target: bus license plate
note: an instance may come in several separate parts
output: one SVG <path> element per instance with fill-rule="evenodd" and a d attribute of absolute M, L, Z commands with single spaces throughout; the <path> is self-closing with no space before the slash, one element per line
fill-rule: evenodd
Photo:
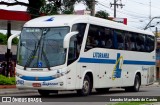
<path fill-rule="evenodd" d="M 33 83 L 32 86 L 35 87 L 41 87 L 41 83 Z"/>

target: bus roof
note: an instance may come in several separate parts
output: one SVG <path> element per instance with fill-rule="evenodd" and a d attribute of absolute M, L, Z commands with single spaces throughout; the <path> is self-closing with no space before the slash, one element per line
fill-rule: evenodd
<path fill-rule="evenodd" d="M 107 27 L 112 28 L 133 32 L 145 34 L 154 35 L 152 32 L 138 29 L 133 27 L 130 27 L 121 23 L 114 22 L 109 20 L 99 18 L 87 15 L 54 15 L 50 16 L 44 16 L 37 18 L 31 20 L 26 23 L 25 23 L 24 27 L 50 27 L 67 26 L 71 26 L 72 24 L 79 23 L 87 23 L 103 26 Z"/>

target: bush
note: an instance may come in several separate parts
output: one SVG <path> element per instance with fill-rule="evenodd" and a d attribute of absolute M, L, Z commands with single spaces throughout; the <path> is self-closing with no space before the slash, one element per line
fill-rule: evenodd
<path fill-rule="evenodd" d="M 9 77 L 11 78 L 7 77 L 6 77 L 2 75 L 0 75 L 0 85 L 15 85 L 16 84 L 15 77 Z"/>
<path fill-rule="evenodd" d="M 2 34 L 1 32 L 0 35 L 0 44 L 5 45 L 7 44 L 7 35 Z M 14 38 L 12 41 L 13 46 L 14 45 L 17 45 L 18 43 L 18 38 Z"/>

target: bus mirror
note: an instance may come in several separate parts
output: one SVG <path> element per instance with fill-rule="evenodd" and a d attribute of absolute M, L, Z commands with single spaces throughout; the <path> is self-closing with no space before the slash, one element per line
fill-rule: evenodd
<path fill-rule="evenodd" d="M 7 48 L 11 50 L 12 40 L 16 37 L 18 37 L 20 33 L 16 33 L 18 34 L 11 35 L 8 40 L 7 44 Z"/>
<path fill-rule="evenodd" d="M 78 34 L 78 32 L 76 31 L 68 33 L 64 38 L 63 47 L 64 48 L 69 48 L 70 38 L 73 36 Z"/>

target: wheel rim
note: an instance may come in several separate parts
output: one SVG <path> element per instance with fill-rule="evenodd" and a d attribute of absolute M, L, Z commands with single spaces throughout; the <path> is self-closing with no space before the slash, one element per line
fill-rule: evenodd
<path fill-rule="evenodd" d="M 89 89 L 89 83 L 86 79 L 83 83 L 83 91 L 84 93 L 88 93 Z"/>

